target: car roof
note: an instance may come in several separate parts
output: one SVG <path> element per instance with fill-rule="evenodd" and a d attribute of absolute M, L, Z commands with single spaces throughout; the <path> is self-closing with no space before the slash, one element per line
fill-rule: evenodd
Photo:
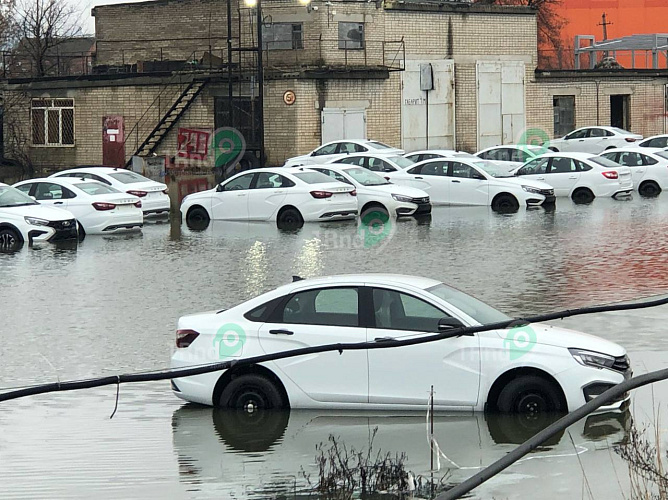
<path fill-rule="evenodd" d="M 392 151 L 388 153 L 368 152 L 363 152 L 351 153 L 345 154 L 339 158 L 335 159 L 337 161 L 347 157 L 373 157 L 381 159 L 387 159 L 393 156 L 402 156 L 395 151 Z"/>
<path fill-rule="evenodd" d="M 578 159 L 583 160 L 587 160 L 593 157 L 598 156 L 592 153 L 576 152 L 549 152 L 551 153 L 546 153 L 536 158 L 557 157 L 562 157 Z M 536 160 L 535 159 L 529 160 L 531 161 Z"/>
<path fill-rule="evenodd" d="M 643 139 L 643 143 L 644 142 L 648 140 L 660 138 L 668 138 L 668 134 L 660 134 L 658 135 L 650 136 Z"/>
<path fill-rule="evenodd" d="M 97 174 L 107 174 L 116 172 L 121 171 L 131 171 L 127 169 L 103 166 L 79 166 L 73 168 L 55 172 L 55 174 L 68 173 L 75 173 L 77 172 L 86 173 L 86 171 Z"/>
<path fill-rule="evenodd" d="M 330 285 L 340 283 L 354 283 L 393 284 L 410 285 L 421 289 L 425 289 L 440 284 L 441 281 L 430 278 L 416 276 L 396 274 L 374 273 L 364 273 L 362 274 L 348 274 L 324 276 L 305 279 L 292 282 L 301 285 L 315 286 L 322 285 Z"/>
<path fill-rule="evenodd" d="M 83 179 L 75 177 L 49 177 L 47 178 L 38 178 L 21 181 L 21 184 L 38 182 L 53 183 L 64 183 L 73 185 L 87 183 L 96 183 L 98 184 L 107 185 L 93 179 Z"/>
<path fill-rule="evenodd" d="M 406 155 L 423 154 L 429 153 L 442 154 L 463 153 L 467 153 L 464 151 L 453 150 L 443 149 L 432 149 L 428 150 L 423 150 L 413 151 L 409 153 L 406 153 Z"/>
<path fill-rule="evenodd" d="M 478 152 L 483 152 L 495 149 L 506 148 L 511 148 L 529 150 L 541 150 L 546 149 L 542 146 L 531 144 L 506 144 L 504 145 L 499 145 L 487 148 Z"/>

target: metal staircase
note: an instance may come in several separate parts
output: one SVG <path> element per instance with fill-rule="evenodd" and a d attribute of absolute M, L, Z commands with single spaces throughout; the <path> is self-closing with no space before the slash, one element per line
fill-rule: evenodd
<path fill-rule="evenodd" d="M 185 112 L 194 101 L 209 81 L 208 77 L 207 78 L 193 79 L 178 96 L 171 107 L 167 111 L 133 154 L 133 156 L 149 156 L 156 150 L 164 138 L 179 120 Z M 132 156 L 126 165 L 128 169 L 132 162 Z"/>

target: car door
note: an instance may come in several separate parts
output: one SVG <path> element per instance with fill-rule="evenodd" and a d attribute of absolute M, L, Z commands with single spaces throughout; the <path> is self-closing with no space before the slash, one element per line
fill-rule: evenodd
<path fill-rule="evenodd" d="M 340 144 L 339 142 L 334 142 L 336 143 L 327 144 L 319 148 L 312 152 L 309 158 L 302 163 L 307 165 L 322 163 L 325 163 L 330 160 L 337 157 L 338 155 Z"/>
<path fill-rule="evenodd" d="M 426 405 L 431 387 L 434 386 L 434 404 L 452 407 L 471 407 L 477 404 L 480 379 L 480 363 L 479 340 L 478 336 L 462 336 L 431 343 L 396 348 L 369 350 L 369 403 L 374 404 Z M 365 303 L 366 307 L 374 307 L 368 314 L 372 319 L 367 335 L 369 340 L 398 339 L 407 339 L 424 336 L 431 332 L 438 332 L 438 320 L 452 315 L 421 297 L 389 287 L 372 287 L 364 290 L 372 296 Z"/>
<path fill-rule="evenodd" d="M 558 147 L 559 151 L 564 152 L 586 152 L 586 147 L 585 141 L 587 140 L 588 130 L 590 130 L 585 128 L 577 130 L 565 136 L 563 140 L 558 142 Z"/>
<path fill-rule="evenodd" d="M 516 171 L 515 175 L 518 176 L 541 181 L 546 181 L 546 174 L 549 162 L 549 157 L 540 158 L 540 157 L 529 161 Z"/>
<path fill-rule="evenodd" d="M 344 284 L 340 286 L 305 289 L 286 296 L 276 308 L 270 319 L 259 328 L 260 345 L 264 352 L 269 353 L 328 344 L 366 342 L 366 327 L 360 326 L 360 295 L 358 286 Z M 268 363 L 281 378 L 286 377 L 310 398 L 322 403 L 368 403 L 368 356 L 366 350 L 355 350 L 342 353 L 336 351 L 284 359 Z"/>
<path fill-rule="evenodd" d="M 68 200 L 74 198 L 74 194 L 71 190 L 56 183 L 48 182 L 37 182 L 35 186 L 32 196 L 42 204 L 58 208 L 67 209 L 68 207 Z"/>
<path fill-rule="evenodd" d="M 550 158 L 546 178 L 546 182 L 554 188 L 555 196 L 568 196 L 577 183 L 580 177 L 580 173 L 579 162 L 571 158 L 559 156 Z"/>
<path fill-rule="evenodd" d="M 248 193 L 248 216 L 249 220 L 269 220 L 283 206 L 291 190 L 296 184 L 291 180 L 286 177 L 276 173 L 270 172 L 259 172 Z"/>
<path fill-rule="evenodd" d="M 449 161 L 448 177 L 450 178 L 450 186 L 449 195 L 450 203 L 454 205 L 489 205 L 489 181 L 479 172 L 471 166 L 457 161 Z"/>
<path fill-rule="evenodd" d="M 638 152 L 625 151 L 616 153 L 617 158 L 611 158 L 606 155 L 602 155 L 614 161 L 615 161 L 621 165 L 629 167 L 632 175 L 632 179 L 635 186 L 639 185 L 646 173 L 647 166 L 643 158 L 645 156 Z"/>
<path fill-rule="evenodd" d="M 589 129 L 587 138 L 584 140 L 585 148 L 583 151 L 595 154 L 599 154 L 608 148 L 615 146 L 613 133 L 604 129 L 595 127 Z"/>
<path fill-rule="evenodd" d="M 234 177 L 218 187 L 212 198 L 211 211 L 214 219 L 219 220 L 246 220 L 249 215 L 248 209 L 249 203 L 249 195 L 251 188 L 252 182 L 256 174 L 252 173 L 248 173 Z"/>
<path fill-rule="evenodd" d="M 429 194 L 431 203 L 434 205 L 450 204 L 450 190 L 451 179 L 447 176 L 448 168 L 448 163 L 445 159 L 422 164 L 412 168 L 407 171 L 412 179 L 407 185 L 423 190 Z"/>

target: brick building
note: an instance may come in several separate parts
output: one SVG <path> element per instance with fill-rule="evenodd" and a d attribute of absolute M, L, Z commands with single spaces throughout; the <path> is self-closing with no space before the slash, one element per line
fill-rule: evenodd
<path fill-rule="evenodd" d="M 533 9 L 463 3 L 396 0 L 372 2 L 351 0 L 314 1 L 307 8 L 294 0 L 265 0 L 263 9 L 264 129 L 266 164 L 279 165 L 288 157 L 307 152 L 327 140 L 362 135 L 410 150 L 427 147 L 455 148 L 472 151 L 518 140 L 527 128 L 539 127 L 552 136 L 566 127 L 610 123 L 620 104 L 630 129 L 647 135 L 664 131 L 666 73 L 537 72 L 536 19 Z M 147 2 L 101 6 L 93 9 L 96 25 L 96 50 L 92 75 L 34 80 L 7 80 L 5 92 L 5 143 L 7 151 L 23 148 L 37 167 L 49 170 L 80 164 L 125 163 L 135 154 L 165 156 L 212 165 L 211 132 L 232 125 L 243 133 L 247 147 L 246 165 L 257 165 L 257 89 L 254 12 L 233 0 L 228 4 L 214 0 L 155 0 Z M 432 74 L 433 90 L 421 90 L 424 71 Z"/>

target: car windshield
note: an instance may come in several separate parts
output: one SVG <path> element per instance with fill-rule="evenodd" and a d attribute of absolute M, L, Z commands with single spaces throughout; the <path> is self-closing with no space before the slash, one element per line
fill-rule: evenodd
<path fill-rule="evenodd" d="M 668 159 L 668 151 L 659 151 L 654 154 L 662 158 L 667 159 Z"/>
<path fill-rule="evenodd" d="M 38 203 L 29 196 L 17 189 L 10 186 L 0 186 L 0 208 L 4 208 L 20 206 L 37 205 Z"/>
<path fill-rule="evenodd" d="M 488 174 L 495 178 L 512 177 L 512 176 L 509 172 L 509 167 L 502 167 L 492 163 L 484 161 L 476 161 L 471 163 L 483 170 Z"/>
<path fill-rule="evenodd" d="M 387 158 L 387 159 L 395 164 L 399 167 L 403 169 L 409 168 L 411 166 L 415 164 L 416 163 L 412 160 L 404 157 L 398 156 L 391 156 Z"/>
<path fill-rule="evenodd" d="M 374 148 L 375 149 L 379 150 L 384 149 L 394 149 L 392 147 L 380 142 L 376 141 L 369 141 L 368 144 L 372 145 Z"/>
<path fill-rule="evenodd" d="M 387 180 L 373 172 L 363 168 L 356 167 L 354 168 L 345 169 L 344 172 L 354 179 L 355 181 L 364 186 L 374 186 L 390 184 Z"/>
<path fill-rule="evenodd" d="M 592 162 L 600 165 L 607 168 L 619 168 L 620 166 L 621 165 L 607 158 L 599 156 L 594 156 L 587 159 Z"/>
<path fill-rule="evenodd" d="M 119 171 L 108 174 L 109 176 L 118 181 L 125 184 L 130 184 L 151 181 L 149 179 L 131 171 Z"/>
<path fill-rule="evenodd" d="M 294 176 L 304 182 L 308 184 L 315 184 L 326 183 L 334 181 L 331 177 L 323 173 L 314 171 L 306 172 L 295 173 Z"/>
<path fill-rule="evenodd" d="M 87 182 L 83 183 L 78 183 L 74 185 L 81 190 L 90 195 L 94 196 L 108 194 L 120 193 L 120 191 L 110 186 L 97 182 Z"/>
<path fill-rule="evenodd" d="M 441 283 L 425 290 L 450 304 L 463 312 L 481 324 L 486 324 L 507 321 L 512 318 L 479 300 L 465 293 Z"/>

